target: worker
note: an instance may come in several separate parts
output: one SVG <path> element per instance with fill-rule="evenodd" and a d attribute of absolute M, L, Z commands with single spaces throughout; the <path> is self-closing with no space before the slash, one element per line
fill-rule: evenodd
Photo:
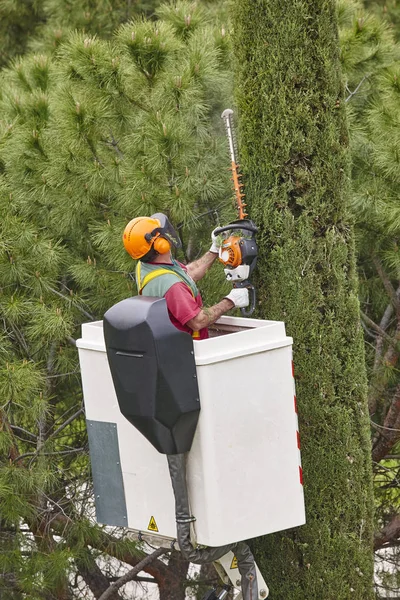
<path fill-rule="evenodd" d="M 163 213 L 157 213 L 149 217 L 137 217 L 129 222 L 123 233 L 123 241 L 125 249 L 133 259 L 138 259 L 136 270 L 136 281 L 139 294 L 144 296 L 165 297 L 171 322 L 179 329 L 191 334 L 194 339 L 202 340 L 208 337 L 208 327 L 233 308 L 246 308 L 250 302 L 247 288 L 234 288 L 218 303 L 213 306 L 205 308 L 202 304 L 202 299 L 196 284 L 207 272 L 220 253 L 217 238 L 213 231 L 211 249 L 197 260 L 185 266 L 172 257 L 172 247 L 177 249 L 182 246 L 178 235 L 167 218 Z"/>

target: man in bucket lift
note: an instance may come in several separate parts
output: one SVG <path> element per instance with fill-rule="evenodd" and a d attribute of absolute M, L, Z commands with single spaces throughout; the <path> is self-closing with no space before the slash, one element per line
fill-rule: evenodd
<path fill-rule="evenodd" d="M 191 334 L 193 338 L 200 340 L 208 337 L 208 326 L 214 323 L 224 314 L 234 308 L 246 308 L 250 302 L 247 288 L 235 288 L 217 304 L 208 308 L 203 308 L 201 296 L 195 282 L 199 281 L 213 264 L 219 253 L 216 236 L 212 233 L 212 244 L 209 250 L 199 259 L 185 266 L 174 259 L 171 252 L 172 246 L 179 249 L 182 242 L 166 216 L 162 213 L 157 213 L 149 217 L 137 217 L 129 222 L 123 233 L 124 248 L 133 259 L 139 259 L 136 268 L 136 281 L 139 295 L 165 297 L 171 322 L 179 329 Z"/>
<path fill-rule="evenodd" d="M 212 233 L 212 247 L 202 258 L 185 266 L 172 259 L 171 247 L 181 248 L 181 241 L 165 215 L 159 212 L 149 217 L 138 217 L 129 222 L 124 231 L 123 240 L 125 248 L 132 258 L 138 259 L 136 270 L 136 280 L 139 294 L 165 298 L 171 321 L 177 328 L 191 334 L 194 339 L 203 339 L 208 337 L 207 327 L 216 321 L 222 315 L 235 307 L 244 308 L 249 305 L 248 288 L 235 288 L 217 304 L 203 310 L 201 297 L 195 283 L 202 278 L 217 258 L 219 250 L 215 236 Z M 186 477 L 186 464 L 187 452 L 166 455 L 174 493 L 178 543 L 183 556 L 190 562 L 197 564 L 211 563 L 220 559 L 232 550 L 236 557 L 241 578 L 241 587 L 244 600 L 255 600 L 259 599 L 257 574 L 254 558 L 248 545 L 242 541 L 217 547 L 198 547 L 193 544 L 191 538 L 191 524 L 194 519 L 191 512 Z M 231 586 L 225 585 L 218 597 L 214 589 L 202 599 L 216 600 L 226 598 Z"/>

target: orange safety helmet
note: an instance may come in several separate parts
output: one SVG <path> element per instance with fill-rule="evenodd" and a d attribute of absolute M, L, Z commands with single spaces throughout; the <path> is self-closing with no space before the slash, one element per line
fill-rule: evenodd
<path fill-rule="evenodd" d="M 162 254 L 166 253 L 171 249 L 171 245 L 177 248 L 181 247 L 181 241 L 166 216 L 162 213 L 157 213 L 149 217 L 138 217 L 131 220 L 125 228 L 123 235 L 123 241 L 125 249 L 132 258 L 139 259 L 154 251 L 158 254 Z M 152 256 L 149 256 L 150 261 Z"/>

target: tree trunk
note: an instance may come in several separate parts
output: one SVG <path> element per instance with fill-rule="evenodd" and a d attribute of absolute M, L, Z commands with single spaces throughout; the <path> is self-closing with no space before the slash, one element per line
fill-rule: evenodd
<path fill-rule="evenodd" d="M 189 563 L 184 559 L 179 551 L 173 551 L 170 556 L 167 574 L 162 578 L 158 577 L 157 581 L 159 589 L 160 600 L 185 600 L 185 595 L 186 583 L 185 585 Z"/>
<path fill-rule="evenodd" d="M 309 0 L 292 2 L 279 0 L 237 0 L 233 7 L 236 92 L 240 118 L 240 151 L 245 180 L 249 213 L 259 227 L 260 256 L 256 284 L 259 296 L 257 317 L 285 321 L 288 335 L 293 336 L 307 515 L 307 526 L 267 536 L 252 543 L 256 558 L 271 589 L 270 600 L 367 600 L 373 598 L 373 496 L 363 340 L 359 321 L 353 233 L 346 206 L 348 170 L 348 140 L 339 59 L 335 0 Z"/>
<path fill-rule="evenodd" d="M 77 568 L 81 576 L 90 589 L 95 598 L 97 599 L 110 587 L 110 583 L 99 567 L 91 554 L 90 550 L 87 550 L 83 560 L 83 553 L 80 561 L 76 561 Z M 121 597 L 116 589 L 112 596 L 113 600 L 116 600 Z"/>

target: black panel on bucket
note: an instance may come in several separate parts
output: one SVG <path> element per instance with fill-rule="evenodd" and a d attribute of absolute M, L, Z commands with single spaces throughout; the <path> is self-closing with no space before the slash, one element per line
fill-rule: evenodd
<path fill-rule="evenodd" d="M 159 298 L 135 296 L 122 301 L 110 308 L 104 316 L 104 334 L 108 359 L 116 393 L 121 412 L 152 444 L 160 453 L 173 454 L 188 452 L 191 447 L 198 419 L 200 407 L 192 338 L 189 334 L 178 330 L 170 321 L 165 299 Z"/>

